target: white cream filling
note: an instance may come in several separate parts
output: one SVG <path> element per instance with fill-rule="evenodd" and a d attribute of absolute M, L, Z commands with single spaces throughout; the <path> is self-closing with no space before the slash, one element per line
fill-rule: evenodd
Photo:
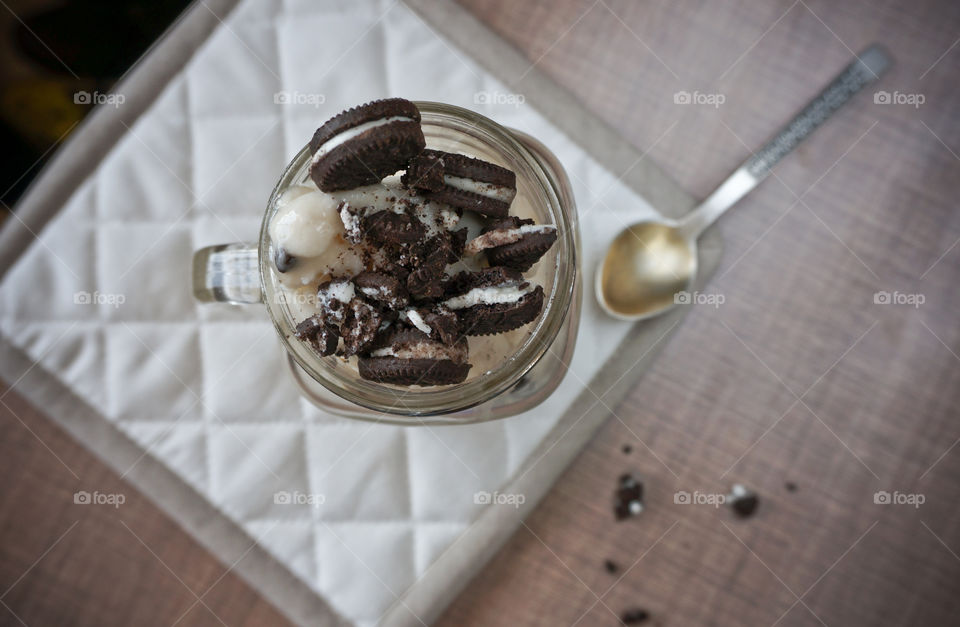
<path fill-rule="evenodd" d="M 462 309 L 480 305 L 490 305 L 516 302 L 536 288 L 533 284 L 529 284 L 523 289 L 515 285 L 507 286 L 483 287 L 475 288 L 462 295 L 451 298 L 443 302 L 443 305 L 452 310 Z"/>
<path fill-rule="evenodd" d="M 371 129 L 396 122 L 413 122 L 414 120 L 406 116 L 389 116 L 389 117 L 373 120 L 345 130 L 339 133 L 319 146 L 312 156 L 312 163 L 316 163 L 325 155 L 346 142 Z"/>
<path fill-rule="evenodd" d="M 360 216 L 351 210 L 350 202 L 342 202 L 339 214 L 344 227 L 345 232 L 351 240 L 355 240 L 359 239 L 360 233 Z"/>
<path fill-rule="evenodd" d="M 321 305 L 328 306 L 331 301 L 338 301 L 342 303 L 347 304 L 351 302 L 355 296 L 355 287 L 352 281 L 332 282 L 328 287 L 318 293 L 318 300 Z"/>
<path fill-rule="evenodd" d="M 428 335 L 432 332 L 432 328 L 426 323 L 421 315 L 414 309 L 407 309 L 400 313 L 401 318 L 406 320 L 420 331 Z"/>
<path fill-rule="evenodd" d="M 517 242 L 525 235 L 535 233 L 543 233 L 555 231 L 556 227 L 552 225 L 523 225 L 519 227 L 500 231 L 493 231 L 485 233 L 470 241 L 466 246 L 464 250 L 464 255 L 474 255 L 488 248 L 501 246 Z"/>
<path fill-rule="evenodd" d="M 444 231 L 454 230 L 460 219 L 456 212 L 439 204 L 431 202 L 423 202 L 421 205 L 419 200 L 413 197 L 415 203 L 414 212 L 417 218 L 424 227 L 428 237 L 436 235 Z"/>
<path fill-rule="evenodd" d="M 459 190 L 474 193 L 488 198 L 510 204 L 516 195 L 516 190 L 509 187 L 496 185 L 491 183 L 476 181 L 472 179 L 450 175 L 443 175 L 444 183 Z"/>
<path fill-rule="evenodd" d="M 382 286 L 373 288 L 369 287 L 364 287 L 360 288 L 361 292 L 366 296 L 373 299 L 378 299 L 385 298 L 389 293 L 386 287 Z"/>
<path fill-rule="evenodd" d="M 369 356 L 374 357 L 395 357 L 401 359 L 435 359 L 440 360 L 445 359 L 460 363 L 465 361 L 466 355 L 462 347 L 447 346 L 434 342 L 427 341 L 397 346 L 390 346 L 373 351 Z"/>
<path fill-rule="evenodd" d="M 555 231 L 556 227 L 552 225 L 523 225 L 515 229 L 511 229 L 508 233 L 518 233 L 521 235 L 532 233 L 541 233 Z"/>
<path fill-rule="evenodd" d="M 458 225 L 461 217 L 453 210 L 445 208 L 441 208 L 439 212 L 441 223 L 446 230 L 454 230 Z"/>

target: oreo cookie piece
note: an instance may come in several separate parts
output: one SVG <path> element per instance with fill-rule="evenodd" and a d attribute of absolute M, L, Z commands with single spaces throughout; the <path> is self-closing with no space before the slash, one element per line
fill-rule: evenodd
<path fill-rule="evenodd" d="M 449 232 L 452 257 L 449 263 L 454 263 L 460 259 L 465 253 L 465 249 L 469 230 L 466 226 L 460 229 Z"/>
<path fill-rule="evenodd" d="M 393 211 L 379 211 L 362 218 L 362 231 L 370 240 L 384 245 L 417 243 L 424 237 L 426 231 L 421 221 L 416 217 L 408 213 L 397 213 Z"/>
<path fill-rule="evenodd" d="M 643 512 L 644 508 L 643 501 L 643 491 L 644 485 L 642 481 L 630 473 L 624 474 L 619 478 L 615 495 L 615 501 L 614 510 L 616 519 L 619 521 L 638 515 Z"/>
<path fill-rule="evenodd" d="M 444 307 L 440 306 L 433 309 L 423 308 L 412 308 L 401 311 L 398 318 L 432 338 L 448 345 L 452 345 L 461 337 L 459 333 L 459 322 L 456 315 Z"/>
<path fill-rule="evenodd" d="M 317 314 L 306 319 L 299 323 L 295 330 L 295 335 L 299 340 L 308 342 L 321 356 L 333 355 L 336 350 L 339 342 L 339 330 L 325 321 L 322 315 Z"/>
<path fill-rule="evenodd" d="M 409 161 L 424 149 L 425 141 L 420 124 L 420 112 L 412 102 L 398 98 L 371 102 L 345 111 L 330 119 L 317 129 L 310 143 L 310 149 L 313 154 L 310 175 L 319 188 L 326 192 L 353 188 L 377 183 L 387 176 L 406 168 Z"/>
<path fill-rule="evenodd" d="M 385 307 L 396 310 L 400 310 L 406 307 L 409 301 L 407 291 L 397 278 L 385 273 L 370 271 L 365 271 L 353 277 L 353 282 L 359 292 L 370 301 L 376 302 Z"/>
<path fill-rule="evenodd" d="M 340 327 L 340 332 L 343 339 L 343 346 L 339 354 L 344 357 L 348 357 L 366 352 L 374 343 L 381 327 L 388 319 L 386 315 L 360 298 L 354 298 L 347 307 L 343 322 Z"/>
<path fill-rule="evenodd" d="M 522 274 L 509 268 L 501 267 L 490 267 L 475 272 L 462 271 L 449 279 L 445 296 L 454 296 L 478 287 L 487 287 L 507 282 L 524 280 Z"/>
<path fill-rule="evenodd" d="M 470 210 L 490 217 L 505 217 L 516 194 L 516 176 L 511 170 L 482 160 L 458 154 L 426 149 L 411 161 L 401 180 L 407 186 L 418 190 L 427 198 L 458 208 Z"/>
<path fill-rule="evenodd" d="M 455 384 L 464 381 L 471 367 L 468 362 L 468 346 L 466 338 L 462 338 L 452 345 L 446 345 L 431 338 L 417 329 L 405 329 L 396 331 L 377 341 L 375 349 L 368 355 L 359 359 L 358 368 L 361 377 L 371 381 L 401 385 L 415 385 L 422 386 Z"/>
<path fill-rule="evenodd" d="M 444 271 L 452 255 L 452 250 L 448 240 L 438 235 L 424 243 L 423 250 L 419 251 L 416 269 L 410 272 L 407 279 L 407 288 L 413 297 L 422 299 L 439 297 L 443 292 Z"/>
<path fill-rule="evenodd" d="M 551 225 L 536 225 L 533 220 L 510 216 L 486 226 L 480 235 L 466 244 L 464 251 L 464 255 L 475 255 L 485 250 L 487 258 L 491 266 L 504 266 L 523 272 L 528 270 L 550 249 L 557 239 L 557 228 Z"/>
<path fill-rule="evenodd" d="M 449 153 L 430 149 L 423 151 L 417 158 L 410 163 L 401 180 L 409 188 L 432 191 L 438 191 L 445 185 L 444 178 L 444 164 L 442 156 Z"/>
<path fill-rule="evenodd" d="M 327 322 L 338 326 L 342 324 L 345 318 L 347 307 L 356 296 L 356 290 L 352 281 L 348 278 L 335 278 L 319 284 L 317 294 L 317 306 L 321 315 Z"/>
<path fill-rule="evenodd" d="M 347 241 L 353 244 L 359 244 L 362 240 L 363 236 L 362 219 L 363 213 L 361 209 L 345 201 L 341 201 L 337 209 L 339 215 L 344 226 L 344 236 Z"/>
<path fill-rule="evenodd" d="M 544 298 L 543 287 L 526 282 L 521 273 L 513 269 L 502 267 L 494 267 L 474 272 L 462 272 L 450 281 L 442 305 L 457 314 L 462 334 L 475 336 L 502 333 L 516 329 L 534 320 L 542 310 Z"/>

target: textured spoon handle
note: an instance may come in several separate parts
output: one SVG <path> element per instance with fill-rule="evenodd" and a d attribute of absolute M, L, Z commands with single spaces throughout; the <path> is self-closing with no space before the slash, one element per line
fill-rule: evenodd
<path fill-rule="evenodd" d="M 722 184 L 681 221 L 681 228 L 687 237 L 695 239 L 721 215 L 759 184 L 771 171 L 775 165 L 867 84 L 874 82 L 893 62 L 881 46 L 873 45 L 866 50 L 850 64 L 788 124 L 772 139 L 728 177 Z"/>
<path fill-rule="evenodd" d="M 875 81 L 892 63 L 891 58 L 879 45 L 873 45 L 852 62 L 784 128 L 755 154 L 744 166 L 748 172 L 758 179 L 764 178 L 777 163 L 865 86 Z"/>

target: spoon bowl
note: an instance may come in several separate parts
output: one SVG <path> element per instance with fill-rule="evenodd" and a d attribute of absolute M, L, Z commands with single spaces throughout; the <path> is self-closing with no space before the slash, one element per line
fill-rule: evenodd
<path fill-rule="evenodd" d="M 697 270 L 697 257 L 696 240 L 686 237 L 676 223 L 647 221 L 634 224 L 621 232 L 613 241 L 603 262 L 597 270 L 596 285 L 598 302 L 607 313 L 614 317 L 625 320 L 640 320 L 654 316 L 674 306 L 677 293 L 689 289 Z"/>

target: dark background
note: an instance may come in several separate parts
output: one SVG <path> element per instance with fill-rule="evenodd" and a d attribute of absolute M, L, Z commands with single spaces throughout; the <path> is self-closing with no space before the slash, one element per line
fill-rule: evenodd
<path fill-rule="evenodd" d="M 21 0 L 6 2 L 0 8 L 0 146 L 0 192 L 4 218 L 56 148 L 77 126 L 94 105 L 75 102 L 75 94 L 80 90 L 105 92 L 122 76 L 189 4 L 186 0 Z"/>

